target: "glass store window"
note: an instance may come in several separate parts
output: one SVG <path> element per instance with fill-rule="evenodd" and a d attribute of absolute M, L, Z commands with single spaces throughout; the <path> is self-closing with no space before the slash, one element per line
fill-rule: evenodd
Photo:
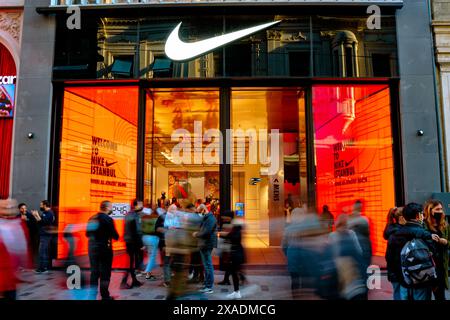
<path fill-rule="evenodd" d="M 212 211 L 218 216 L 220 203 L 219 194 L 220 190 L 219 165 L 219 90 L 212 88 L 190 89 L 175 88 L 171 89 L 149 89 L 147 93 L 145 149 L 145 176 L 144 201 L 148 204 L 156 204 L 164 191 L 167 199 L 176 198 L 181 205 L 194 204 L 199 198 L 204 202 L 208 197 L 212 206 Z"/>
<path fill-rule="evenodd" d="M 72 226 L 76 229 L 87 222 L 90 216 L 98 212 L 101 201 L 106 200 L 112 201 L 114 209 L 112 216 L 115 220 L 116 227 L 120 235 L 123 235 L 123 218 L 126 211 L 130 210 L 130 204 L 136 196 L 136 181 L 138 93 L 138 87 L 133 86 L 127 87 L 116 86 L 112 87 L 69 87 L 64 90 L 60 155 L 59 204 L 59 221 L 58 257 L 65 257 L 68 249 L 67 244 L 62 235 L 66 228 Z M 75 254 L 87 254 L 87 239 L 84 235 L 84 228 L 80 232 L 79 242 Z M 122 238 L 119 242 L 114 242 L 114 249 L 124 249 L 125 245 Z"/>
<path fill-rule="evenodd" d="M 389 209 L 395 205 L 395 187 L 394 180 L 393 143 L 391 123 L 390 91 L 388 85 L 318 85 L 313 87 L 313 114 L 315 139 L 316 187 L 316 196 L 317 206 L 320 210 L 323 205 L 328 205 L 332 213 L 336 216 L 342 213 L 351 213 L 353 205 L 356 200 L 361 200 L 363 204 L 362 214 L 369 218 L 371 227 L 371 238 L 374 255 L 384 255 L 386 247 L 386 242 L 383 238 L 383 232 L 385 225 L 385 216 Z"/>
<path fill-rule="evenodd" d="M 231 120 L 234 140 L 233 145 L 232 181 L 232 209 L 237 210 L 242 207 L 242 214 L 246 222 L 246 229 L 243 241 L 246 248 L 266 248 L 280 245 L 285 223 L 290 223 L 290 214 L 284 210 L 285 203 L 290 202 L 293 208 L 298 202 L 307 202 L 306 128 L 305 119 L 305 101 L 303 88 L 293 88 L 233 88 L 231 99 Z"/>

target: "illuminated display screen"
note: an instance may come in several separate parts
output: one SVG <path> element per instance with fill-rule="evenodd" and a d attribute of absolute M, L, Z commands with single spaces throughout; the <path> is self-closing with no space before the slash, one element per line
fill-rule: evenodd
<path fill-rule="evenodd" d="M 100 202 L 104 200 L 112 201 L 114 208 L 113 215 L 116 227 L 121 237 L 119 241 L 114 243 L 114 249 L 124 249 L 123 234 L 123 216 L 129 209 L 129 205 L 135 197 L 136 191 L 137 126 L 138 92 L 138 87 L 90 87 L 86 88 L 67 88 L 64 93 L 64 103 L 62 127 L 59 208 L 59 234 L 63 233 L 69 227 L 74 231 L 80 231 L 75 255 L 87 254 L 87 239 L 85 235 L 85 224 L 92 215 L 99 211 Z M 66 257 L 68 246 L 61 235 L 58 241 L 58 258 Z"/>
<path fill-rule="evenodd" d="M 315 133 L 316 170 L 317 184 L 317 204 L 319 209 L 326 204 L 335 217 L 339 214 L 345 212 L 350 213 L 355 200 L 361 200 L 363 204 L 362 214 L 370 219 L 371 237 L 374 255 L 384 255 L 386 248 L 386 242 L 383 238 L 383 231 L 385 226 L 388 210 L 395 205 L 395 192 L 394 179 L 389 89 L 387 85 L 354 85 L 324 86 L 313 86 L 313 113 Z"/>
<path fill-rule="evenodd" d="M 0 84 L 0 116 L 1 118 L 6 117 L 13 117 L 13 114 L 15 102 L 14 100 L 15 94 L 15 84 Z"/>

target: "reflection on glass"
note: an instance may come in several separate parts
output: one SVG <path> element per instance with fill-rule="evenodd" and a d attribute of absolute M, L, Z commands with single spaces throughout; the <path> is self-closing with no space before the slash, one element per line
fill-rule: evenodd
<path fill-rule="evenodd" d="M 63 32 L 59 33 L 56 40 L 55 78 L 95 78 L 105 79 L 142 78 L 146 79 L 163 78 L 263 77 L 281 76 L 286 77 L 387 77 L 398 76 L 395 16 L 382 16 L 383 26 L 380 30 L 369 30 L 366 25 L 368 16 L 284 15 L 271 14 L 271 15 L 234 16 L 210 15 L 199 18 L 195 16 L 183 16 L 137 17 L 131 19 L 127 17 L 85 17 L 86 24 L 91 27 L 82 29 L 80 36 L 69 36 Z M 173 29 L 181 22 L 180 37 L 183 41 L 190 42 L 200 41 L 261 24 L 282 19 L 279 24 L 218 48 L 199 57 L 185 62 L 176 62 L 169 60 L 164 51 L 165 42 Z M 95 27 L 97 36 L 92 36 Z M 79 52 L 79 47 L 87 48 Z M 59 24 L 66 23 L 61 20 Z"/>

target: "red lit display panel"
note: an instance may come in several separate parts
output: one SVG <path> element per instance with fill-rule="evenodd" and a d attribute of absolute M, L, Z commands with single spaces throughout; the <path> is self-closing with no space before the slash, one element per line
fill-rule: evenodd
<path fill-rule="evenodd" d="M 395 203 L 395 195 L 390 107 L 390 97 L 388 85 L 349 85 L 329 86 L 313 86 L 313 111 L 315 134 L 316 169 L 317 185 L 317 204 L 320 209 L 326 203 L 334 215 L 351 211 L 353 203 L 358 199 L 363 202 L 363 215 L 369 218 L 371 227 L 371 238 L 374 255 L 384 255 L 386 248 L 386 242 L 383 238 L 383 231 L 385 226 L 387 212 Z"/>
<path fill-rule="evenodd" d="M 82 255 L 87 254 L 87 239 L 85 235 L 85 225 L 90 216 L 98 212 L 100 202 L 104 200 L 110 200 L 116 208 L 129 205 L 135 196 L 136 192 L 137 125 L 138 87 L 110 87 L 69 88 L 65 90 L 62 128 L 60 173 L 58 258 L 66 258 L 68 247 L 62 235 L 68 226 L 74 232 L 78 239 L 75 254 Z M 123 234 L 124 225 L 119 213 L 115 219 L 115 225 L 121 237 L 119 241 L 114 243 L 114 249 L 124 249 Z"/>

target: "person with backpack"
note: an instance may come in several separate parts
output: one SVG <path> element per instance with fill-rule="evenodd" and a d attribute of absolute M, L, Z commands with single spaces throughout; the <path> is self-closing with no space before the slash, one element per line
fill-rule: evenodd
<path fill-rule="evenodd" d="M 103 201 L 100 205 L 100 212 L 90 218 L 87 225 L 86 235 L 89 239 L 88 246 L 88 252 L 90 264 L 90 269 L 91 273 L 90 278 L 90 285 L 93 291 L 92 295 L 94 300 L 96 297 L 99 284 L 98 282 L 100 278 L 100 291 L 102 300 L 113 300 L 109 292 L 109 287 L 111 275 L 113 256 L 112 240 L 119 240 L 119 235 L 114 224 L 114 220 L 109 216 L 112 212 L 112 203 L 109 201 Z"/>
<path fill-rule="evenodd" d="M 437 281 L 435 286 L 432 290 L 435 300 L 443 301 L 446 300 L 445 295 L 445 290 L 449 288 L 448 277 L 449 254 L 448 253 L 450 237 L 449 225 L 447 223 L 442 203 L 438 200 L 430 200 L 426 202 L 424 210 L 424 223 L 425 227 L 437 240 L 434 244 L 434 253 L 435 251 L 434 261 L 436 264 Z"/>
<path fill-rule="evenodd" d="M 431 300 L 431 291 L 436 279 L 436 272 L 433 260 L 433 241 L 437 241 L 437 238 L 428 231 L 424 229 L 421 222 L 423 219 L 423 209 L 422 205 L 415 203 L 408 203 L 403 210 L 403 215 L 406 220 L 406 224 L 402 226 L 394 233 L 389 237 L 386 254 L 387 269 L 394 273 L 395 277 L 400 283 L 399 296 L 399 300 Z"/>
<path fill-rule="evenodd" d="M 406 220 L 403 216 L 403 207 L 394 207 L 389 210 L 387 219 L 387 223 L 384 230 L 383 235 L 384 239 L 388 240 L 391 235 L 398 231 L 400 227 L 406 224 Z M 388 281 L 391 282 L 393 289 L 393 300 L 400 300 L 400 279 L 398 279 L 396 275 L 395 270 L 389 268 L 388 265 L 387 272 Z"/>
<path fill-rule="evenodd" d="M 160 239 L 157 232 L 156 226 L 159 216 L 155 209 L 150 214 L 146 214 L 142 215 L 141 220 L 141 226 L 143 235 L 142 238 L 143 243 L 147 250 L 148 254 L 148 262 L 144 272 L 145 272 L 145 279 L 152 281 L 156 281 L 156 276 L 152 275 L 152 271 L 155 266 L 156 262 L 156 258 L 158 250 L 159 240 Z"/>

